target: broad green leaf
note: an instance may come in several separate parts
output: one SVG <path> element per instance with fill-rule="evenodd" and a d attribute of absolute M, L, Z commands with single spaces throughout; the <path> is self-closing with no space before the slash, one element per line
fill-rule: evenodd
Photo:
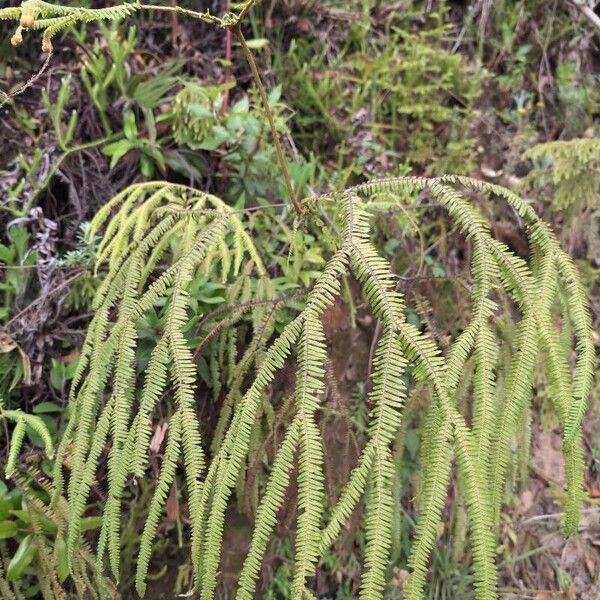
<path fill-rule="evenodd" d="M 15 536 L 18 530 L 17 525 L 15 521 L 3 520 L 5 521 L 0 521 L 0 539 L 11 538 Z"/>
<path fill-rule="evenodd" d="M 138 133 L 135 114 L 132 110 L 127 110 L 124 115 L 123 124 L 123 128 L 125 136 L 128 140 L 133 141 L 137 139 Z"/>
<path fill-rule="evenodd" d="M 33 407 L 32 412 L 36 414 L 58 413 L 63 412 L 64 409 L 65 408 L 53 402 L 46 401 L 38 404 Z"/>
<path fill-rule="evenodd" d="M 66 543 L 62 536 L 58 536 L 56 540 L 54 552 L 58 578 L 61 584 L 69 577 L 69 566 L 67 548 Z"/>
<path fill-rule="evenodd" d="M 18 579 L 33 560 L 37 552 L 37 548 L 34 542 L 34 538 L 33 534 L 29 534 L 22 540 L 10 561 L 6 573 L 6 577 L 8 581 L 14 581 Z"/>
<path fill-rule="evenodd" d="M 102 149 L 102 153 L 111 158 L 110 169 L 114 168 L 120 159 L 128 152 L 135 147 L 133 143 L 129 140 L 125 139 L 109 144 Z"/>

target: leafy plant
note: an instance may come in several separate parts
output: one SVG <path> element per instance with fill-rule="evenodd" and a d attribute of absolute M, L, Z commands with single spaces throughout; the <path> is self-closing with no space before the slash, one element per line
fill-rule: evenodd
<path fill-rule="evenodd" d="M 598 226 L 600 222 L 600 140 L 593 138 L 580 138 L 567 141 L 556 141 L 538 144 L 526 152 L 525 156 L 533 161 L 534 168 L 528 178 L 530 183 L 535 182 L 540 187 L 549 191 L 552 195 L 551 211 L 564 211 L 570 246 L 580 245 L 583 240 L 587 245 L 587 256 L 595 262 L 600 244 Z"/>
<path fill-rule="evenodd" d="M 224 94 L 229 90 L 232 84 L 217 86 L 204 86 L 190 81 L 185 83 L 173 100 L 174 141 L 193 150 L 209 151 L 220 156 L 222 175 L 228 182 L 227 198 L 240 207 L 244 207 L 251 198 L 254 203 L 266 203 L 280 196 L 286 187 L 278 167 L 275 149 L 268 141 L 269 126 L 263 119 L 259 100 L 255 94 L 251 97 L 245 96 L 223 112 Z M 278 134 L 287 133 L 285 113 L 286 107 L 280 102 L 281 90 L 279 85 L 268 94 L 268 101 Z M 301 161 L 298 165 L 288 164 L 296 190 L 303 190 L 316 169 L 314 162 Z"/>
<path fill-rule="evenodd" d="M 30 277 L 28 268 L 35 264 L 35 256 L 28 252 L 29 234 L 25 226 L 15 222 L 8 230 L 8 245 L 0 244 L 0 259 L 4 268 L 3 280 L 0 284 L 0 289 L 3 293 L 4 305 L 0 309 L 0 319 L 5 322 L 10 315 L 12 305 L 24 295 Z"/>
<path fill-rule="evenodd" d="M 78 548 L 75 560 L 70 570 L 67 558 L 65 541 L 60 532 L 60 528 L 67 518 L 68 505 L 63 497 L 53 510 L 49 505 L 49 499 L 54 490 L 51 484 L 35 464 L 29 464 L 27 479 L 19 475 L 15 477 L 16 487 L 9 491 L 4 483 L 0 481 L 0 590 L 3 600 L 16 600 L 33 597 L 40 593 L 46 598 L 61 600 L 69 598 L 116 599 L 116 590 L 110 580 L 97 572 L 92 551 L 85 542 Z M 89 531 L 97 529 L 101 520 L 97 517 L 90 517 L 84 521 L 82 528 Z"/>
<path fill-rule="evenodd" d="M 384 178 L 300 201 L 296 198 L 268 98 L 239 22 L 254 3 L 250 1 L 221 19 L 181 8 L 134 4 L 98 11 L 61 7 L 28 0 L 20 8 L 0 11 L 1 16 L 21 19 L 20 28 L 42 28 L 44 48 L 63 29 L 79 21 L 120 18 L 137 10 L 166 10 L 217 23 L 234 31 L 249 63 L 274 138 L 276 157 L 296 217 L 295 230 L 328 234 L 324 241 L 326 261 L 300 307 L 289 305 L 295 316 L 274 334 L 273 313 L 264 307 L 286 301 L 273 297 L 271 280 L 260 254 L 261 237 L 253 237 L 245 210 L 235 210 L 218 198 L 183 185 L 161 182 L 138 183 L 121 192 L 97 214 L 89 233 L 105 228 L 96 263 L 109 271 L 96 297 L 93 316 L 71 386 L 71 415 L 54 463 L 51 509 L 57 509 L 66 493 L 69 517 L 57 529 L 66 542 L 66 559 L 71 573 L 75 573 L 90 492 L 106 461 L 108 490 L 96 553 L 99 572 L 107 561 L 116 580 L 121 570 L 122 507 L 130 477 L 143 478 L 147 472 L 153 424 L 160 407 L 167 424 L 162 460 L 140 543 L 136 576 L 137 592 L 144 594 L 157 526 L 181 463 L 189 509 L 194 586 L 203 600 L 215 597 L 229 499 L 243 479 L 262 414 L 272 412 L 265 394 L 287 362 L 295 361 L 295 385 L 288 418 L 282 418 L 283 436 L 272 460 L 271 471 L 256 512 L 251 544 L 239 577 L 237 598 L 253 599 L 260 569 L 287 490 L 295 478 L 298 503 L 291 591 L 293 600 L 315 597 L 309 586 L 318 565 L 363 497 L 365 545 L 360 595 L 365 600 L 383 598 L 392 541 L 394 462 L 391 448 L 402 422 L 408 386 L 416 382 L 430 389 L 431 399 L 422 436 L 423 483 L 405 599 L 421 598 L 455 459 L 467 517 L 473 557 L 475 594 L 481 600 L 497 598 L 496 544 L 513 438 L 517 435 L 531 403 L 538 355 L 543 357 L 554 411 L 561 428 L 566 476 L 564 531 L 569 535 L 577 530 L 583 496 L 582 424 L 596 364 L 587 301 L 574 266 L 550 230 L 528 203 L 504 188 L 458 176 Z M 471 247 L 472 306 L 470 322 L 443 355 L 437 339 L 410 322 L 391 267 L 372 243 L 370 217 L 378 211 L 397 208 L 408 195 L 427 194 L 433 204 L 442 207 Z M 324 484 L 322 439 L 317 423 L 324 389 L 327 342 L 322 317 L 340 296 L 344 279 L 353 277 L 379 329 L 373 361 L 365 441 L 356 466 L 334 506 L 328 506 Z M 227 356 L 227 376 L 211 372 L 213 386 L 225 384 L 228 390 L 209 444 L 196 408 L 197 368 L 190 345 L 189 311 L 196 300 L 190 290 L 199 273 L 230 285 L 233 317 L 219 321 L 200 342 L 226 331 L 221 355 Z M 532 259 L 528 264 L 495 238 L 471 196 L 501 198 L 525 221 Z M 508 361 L 500 360 L 494 321 L 500 298 L 511 300 L 520 316 Z M 242 357 L 237 357 L 237 315 L 249 311 L 252 316 L 250 340 Z M 141 361 L 141 327 L 151 321 L 160 330 L 147 361 Z M 472 393 L 467 399 L 459 389 L 469 358 L 473 357 Z M 252 385 L 243 393 L 245 377 L 252 374 Z M 275 338 L 264 352 L 265 337 Z M 163 309 L 164 321 L 153 319 Z"/>
<path fill-rule="evenodd" d="M 97 299 L 96 312 L 73 385 L 74 414 L 60 448 L 54 480 L 62 482 L 62 464 L 67 445 L 73 440 L 69 489 L 72 519 L 68 531 L 68 552 L 76 551 L 89 490 L 105 440 L 112 439 L 109 457 L 110 488 L 100 540 L 99 559 L 108 551 L 113 572 L 118 577 L 120 505 L 124 486 L 130 474 L 143 475 L 154 405 L 171 386 L 173 399 L 165 457 L 141 543 L 137 583 L 142 593 L 156 526 L 174 475 L 181 445 L 192 521 L 192 541 L 197 581 L 203 597 L 210 598 L 215 588 L 225 506 L 247 456 L 249 440 L 264 390 L 296 344 L 298 348 L 296 414 L 275 459 L 270 479 L 258 510 L 252 547 L 241 575 L 239 597 L 251 597 L 259 567 L 289 476 L 294 452 L 299 452 L 299 502 L 294 595 L 301 595 L 320 555 L 334 539 L 362 493 L 367 495 L 365 574 L 363 578 L 363 598 L 378 597 L 382 590 L 389 544 L 391 459 L 389 447 L 399 425 L 405 391 L 401 377 L 408 363 L 413 364 L 415 377 L 432 385 L 435 401 L 425 433 L 423 510 L 411 559 L 413 574 L 406 597 L 420 596 L 449 475 L 451 449 L 455 451 L 463 478 L 474 545 L 478 597 L 495 596 L 494 541 L 512 438 L 530 398 L 536 357 L 542 351 L 548 363 L 554 407 L 563 430 L 568 478 L 565 530 L 575 530 L 582 493 L 581 422 L 594 364 L 585 300 L 572 264 L 549 231 L 528 205 L 506 190 L 455 176 L 430 180 L 414 178 L 376 181 L 304 203 L 304 210 L 335 200 L 342 208 L 332 214 L 342 232 L 339 246 L 308 296 L 305 309 L 287 325 L 260 362 L 253 386 L 233 407 L 233 415 L 201 486 L 198 477 L 205 460 L 193 403 L 195 371 L 184 333 L 189 299 L 185 283 L 200 265 L 210 273 L 230 246 L 236 257 L 231 274 L 235 276 L 246 252 L 260 269 L 262 264 L 236 215 L 222 205 L 219 210 L 203 208 L 207 202 L 219 206 L 219 201 L 184 187 L 158 183 L 131 187 L 98 215 L 97 227 L 119 203 L 123 207 L 110 222 L 100 254 L 113 263 Z M 405 320 L 402 297 L 395 291 L 391 272 L 369 241 L 368 211 L 394 202 L 391 196 L 425 189 L 445 208 L 474 245 L 472 272 L 475 281 L 473 319 L 444 360 L 432 340 Z M 320 317 L 339 293 L 339 278 L 350 269 L 358 279 L 375 316 L 384 324 L 376 356 L 371 403 L 375 406 L 361 460 L 325 528 L 321 530 L 324 499 L 322 487 L 320 437 L 314 421 L 322 386 L 325 345 Z M 504 197 L 530 225 L 529 237 L 537 255 L 535 272 L 490 236 L 487 224 L 458 191 L 462 185 Z M 506 290 L 523 312 L 508 374 L 507 389 L 495 400 L 496 341 L 488 321 L 497 309 L 489 294 L 496 288 Z M 148 362 L 143 393 L 138 399 L 133 393 L 135 376 L 136 322 L 167 295 L 169 318 Z M 571 379 L 567 360 L 568 352 L 551 322 L 558 278 L 570 293 L 571 307 L 562 317 L 572 321 L 577 334 L 578 367 Z M 472 351 L 476 357 L 472 430 L 452 400 L 465 361 Z M 151 278 L 151 272 L 167 244 L 157 253 L 157 240 L 169 240 L 175 227 L 197 230 L 180 249 L 173 266 Z M 103 409 L 99 401 L 109 380 L 110 399 Z M 114 304 L 118 309 L 118 319 L 111 327 L 108 317 Z M 147 292 L 137 292 L 149 280 Z"/>
<path fill-rule="evenodd" d="M 320 155 L 335 149 L 330 158 L 337 165 L 338 177 L 347 169 L 354 174 L 378 175 L 392 170 L 400 158 L 428 173 L 443 170 L 468 171 L 473 142 L 468 133 L 473 104 L 484 75 L 482 71 L 467 64 L 462 56 L 445 48 L 444 42 L 449 33 L 449 25 L 443 21 L 448 6 L 442 1 L 429 11 L 411 10 L 396 11 L 384 16 L 385 24 L 381 31 L 368 27 L 365 20 L 358 20 L 338 43 L 338 52 L 317 51 L 308 35 L 293 40 L 286 54 L 276 63 L 285 78 L 285 97 L 296 109 L 294 124 L 295 136 L 303 146 Z M 314 136 L 315 129 L 323 132 L 318 136 Z"/>

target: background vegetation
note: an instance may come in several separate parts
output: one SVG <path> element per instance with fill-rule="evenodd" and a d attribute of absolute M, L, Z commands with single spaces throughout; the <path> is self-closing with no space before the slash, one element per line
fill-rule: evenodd
<path fill-rule="evenodd" d="M 242 390 L 248 382 L 232 368 L 231 349 L 258 357 L 273 335 L 288 323 L 325 262 L 323 240 L 292 227 L 280 205 L 286 191 L 256 91 L 237 45 L 220 29 L 167 14 L 134 16 L 123 23 L 79 25 L 67 36 L 54 39 L 54 53 L 47 66 L 33 35 L 16 51 L 11 45 L 12 25 L 2 22 L 0 80 L 8 94 L 31 82 L 21 95 L 5 99 L 0 111 L 0 231 L 0 397 L 3 403 L 0 464 L 7 465 L 12 422 L 7 411 L 20 409 L 43 420 L 55 444 L 67 418 L 67 396 L 93 310 L 92 300 L 106 273 L 92 268 L 101 248 L 89 231 L 91 216 L 127 184 L 160 178 L 217 194 L 236 210 L 248 209 L 272 289 L 260 289 L 261 279 L 250 279 L 253 293 L 286 301 L 248 315 L 233 315 L 238 339 L 217 333 L 208 345 L 197 333 L 224 304 L 244 302 L 249 292 L 198 276 L 192 282 L 193 312 L 187 330 L 201 380 L 197 400 L 204 428 L 219 433 L 226 395 L 217 383 L 216 372 Z M 595 4 L 560 0 L 444 1 L 286 0 L 263 3 L 248 15 L 246 34 L 270 90 L 269 101 L 285 145 L 292 178 L 299 197 L 362 182 L 374 176 L 466 174 L 518 190 L 549 221 L 578 265 L 590 297 L 595 331 L 599 331 L 600 207 L 600 143 L 598 139 L 600 31 L 588 12 Z M 511 451 L 519 465 L 510 476 L 498 550 L 502 594 L 508 598 L 596 598 L 600 596 L 600 448 L 597 387 L 585 426 L 586 507 L 579 533 L 565 541 L 559 533 L 563 471 L 560 458 L 560 434 L 541 367 L 533 409 Z M 75 578 L 65 568 L 67 547 L 56 534 L 69 512 L 48 508 L 52 490 L 43 440 L 33 425 L 14 480 L 0 484 L 0 598 L 62 597 L 78 587 L 132 599 L 141 525 L 146 520 L 153 481 L 141 480 L 127 492 L 119 589 L 97 574 L 91 548 L 80 548 Z M 377 220 L 377 246 L 394 265 L 399 287 L 410 301 L 409 323 L 439 335 L 456 336 L 469 316 L 469 247 L 440 211 L 427 209 L 430 198 L 423 193 L 411 208 Z M 325 367 L 326 392 L 318 423 L 325 440 L 326 491 L 334 498 L 356 462 L 365 435 L 369 407 L 367 380 L 372 367 L 375 324 L 354 281 L 348 279 L 341 300 L 325 313 L 322 324 L 332 351 Z M 417 387 L 407 400 L 407 412 L 394 445 L 394 514 L 388 598 L 402 598 L 421 478 L 419 441 L 429 394 Z M 252 439 L 252 461 L 234 504 L 228 507 L 221 596 L 229 597 L 246 554 L 256 507 L 284 426 L 266 409 Z M 192 570 L 182 529 L 189 520 L 181 479 L 170 486 L 165 516 L 159 522 L 147 598 L 170 598 L 189 589 Z M 427 590 L 428 598 L 468 598 L 472 591 L 465 498 L 454 492 L 445 505 Z M 360 586 L 360 562 L 367 541 L 358 512 L 317 572 L 315 588 L 320 598 L 354 598 Z M 295 507 L 291 496 L 278 517 L 279 542 L 270 546 L 260 580 L 261 598 L 289 598 Z M 504 204 L 484 205 L 496 236 L 522 258 L 530 255 L 520 217 Z M 148 361 L 166 316 L 161 311 L 145 316 L 138 354 L 142 365 Z M 291 370 L 278 378 L 268 394 L 282 414 L 294 383 Z M 151 431 L 151 461 L 157 474 L 169 414 Z M 496 325 L 508 347 L 515 341 L 508 301 Z M 97 538 L 102 519 L 90 515 L 81 525 L 90 542 Z M 226 3 L 189 1 L 188 8 L 224 13 Z M 248 336 L 252 319 L 268 323 L 261 337 Z M 92 487 L 92 501 L 103 505 L 107 490 L 99 484 Z"/>

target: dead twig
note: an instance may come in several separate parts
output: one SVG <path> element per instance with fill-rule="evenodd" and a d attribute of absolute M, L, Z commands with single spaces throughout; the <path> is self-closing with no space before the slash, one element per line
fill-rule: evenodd
<path fill-rule="evenodd" d="M 575 6 L 590 22 L 596 28 L 600 31 L 600 16 L 596 14 L 592 8 L 583 0 L 570 0 L 571 4 Z"/>

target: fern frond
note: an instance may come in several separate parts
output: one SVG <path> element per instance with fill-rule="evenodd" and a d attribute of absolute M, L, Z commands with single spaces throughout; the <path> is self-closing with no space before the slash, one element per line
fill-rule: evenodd
<path fill-rule="evenodd" d="M 141 265 L 139 260 L 133 260 L 127 274 L 123 301 L 120 306 L 118 323 L 128 321 L 123 328 L 118 341 L 115 363 L 113 392 L 114 404 L 111 428 L 112 446 L 109 454 L 108 467 L 109 494 L 102 526 L 101 537 L 106 536 L 112 572 L 117 581 L 119 578 L 120 539 L 119 537 L 121 512 L 120 508 L 121 494 L 127 478 L 128 471 L 122 466 L 124 449 L 133 401 L 136 375 L 135 366 L 136 331 L 134 325 L 129 319 L 135 306 L 139 281 L 141 274 Z M 100 565 L 104 552 L 98 552 L 98 561 Z"/>
<path fill-rule="evenodd" d="M 89 453 L 84 463 L 82 459 L 82 468 L 79 469 L 77 481 L 69 492 L 69 512 L 70 516 L 67 543 L 68 556 L 72 562 L 81 532 L 81 519 L 85 510 L 88 494 L 93 482 L 98 462 L 106 439 L 108 435 L 114 406 L 114 400 L 110 399 L 99 418 L 92 437 Z M 70 479 L 76 477 L 74 469 Z"/>
<path fill-rule="evenodd" d="M 422 491 L 422 504 L 408 563 L 410 574 L 405 591 L 406 600 L 418 600 L 422 598 L 426 578 L 429 559 L 436 538 L 438 525 L 441 517 L 450 477 L 451 461 L 451 431 L 450 424 L 439 404 L 434 404 L 430 410 L 424 431 L 424 435 L 427 442 L 428 450 L 421 458 L 421 462 L 424 468 L 424 479 Z"/>
<path fill-rule="evenodd" d="M 287 430 L 284 441 L 277 453 L 266 488 L 265 492 L 260 502 L 256 518 L 251 544 L 240 575 L 236 600 L 252 600 L 255 596 L 255 588 L 263 557 L 265 554 L 271 533 L 277 521 L 277 513 L 281 506 L 290 480 L 290 476 L 293 466 L 294 451 L 297 445 L 300 432 L 299 421 L 295 420 Z"/>
<path fill-rule="evenodd" d="M 182 434 L 182 412 L 178 411 L 169 419 L 168 436 L 167 443 L 156 487 L 149 509 L 140 543 L 136 573 L 135 587 L 139 595 L 144 597 L 146 586 L 146 579 L 156 530 L 172 483 L 174 479 Z"/>
<path fill-rule="evenodd" d="M 393 499 L 391 483 L 393 468 L 390 446 L 400 426 L 401 412 L 405 397 L 405 388 L 403 378 L 406 362 L 402 354 L 393 322 L 385 324 L 379 345 L 374 358 L 373 389 L 369 398 L 375 407 L 369 432 L 369 444 L 373 445 L 375 452 L 370 493 L 367 500 L 366 529 L 367 546 L 365 552 L 365 564 L 368 570 L 362 578 L 361 591 L 361 598 L 368 600 L 380 598 L 385 585 L 385 577 L 391 542 L 391 530 Z"/>
<path fill-rule="evenodd" d="M 121 499 L 129 475 L 144 476 L 155 410 L 164 401 L 169 419 L 167 446 L 140 550 L 135 586 L 143 594 L 156 529 L 179 462 L 183 465 L 191 519 L 191 544 L 195 583 L 202 600 L 212 600 L 217 586 L 226 514 L 234 487 L 241 495 L 249 463 L 255 459 L 264 422 L 271 427 L 277 410 L 268 403 L 267 389 L 293 353 L 297 359 L 295 395 L 282 410 L 293 408 L 291 421 L 274 456 L 270 475 L 258 506 L 250 550 L 241 573 L 237 598 L 252 598 L 264 556 L 297 459 L 299 500 L 292 592 L 294 600 L 313 596 L 307 588 L 319 562 L 363 496 L 366 545 L 360 595 L 365 600 L 382 599 L 392 537 L 394 467 L 391 448 L 402 422 L 406 371 L 433 392 L 420 443 L 423 483 L 419 497 L 420 513 L 409 563 L 411 573 L 404 597 L 421 599 L 455 457 L 471 535 L 476 597 L 480 600 L 496 599 L 495 540 L 513 441 L 529 413 L 537 357 L 542 351 L 548 366 L 549 391 L 562 429 L 567 483 L 565 531 L 574 531 L 582 495 L 581 423 L 595 365 L 588 308 L 576 271 L 549 229 L 526 202 L 502 188 L 455 176 L 432 179 L 413 177 L 376 181 L 305 201 L 306 211 L 329 204 L 339 243 L 296 316 L 265 351 L 265 346 L 275 330 L 277 298 L 243 219 L 219 199 L 184 186 L 160 182 L 134 185 L 114 199 L 97 214 L 91 230 L 105 227 L 98 264 L 108 268 L 71 393 L 72 417 L 58 451 L 57 487 L 62 488 L 62 462 L 70 463 L 68 548 L 72 569 L 89 491 L 104 449 L 108 447 L 108 496 L 98 550 L 99 564 L 108 550 L 112 572 L 118 577 Z M 471 246 L 472 304 L 468 324 L 444 357 L 435 340 L 406 321 L 404 301 L 389 263 L 381 257 L 371 240 L 370 213 L 418 192 L 428 193 L 445 211 Z M 322 315 L 340 296 L 340 279 L 354 274 L 381 335 L 375 349 L 366 443 L 324 529 L 325 503 L 322 444 L 318 424 L 327 355 Z M 493 237 L 490 226 L 464 190 L 505 199 L 524 220 L 534 258 L 530 266 Z M 205 459 L 195 403 L 196 371 L 194 355 L 206 350 L 215 398 L 225 397 L 211 444 L 212 460 Z M 190 282 L 199 272 L 230 284 L 224 307 L 203 318 L 189 343 Z M 165 321 L 144 372 L 141 393 L 136 393 L 137 324 L 159 306 Z M 496 295 L 511 297 L 521 315 L 508 361 L 499 360 L 495 329 Z M 472 403 L 463 410 L 462 392 L 470 386 L 464 379 L 466 365 L 472 366 Z M 245 351 L 239 354 L 240 332 L 244 332 Z M 251 371 L 255 376 L 245 394 L 243 388 Z M 557 317 L 567 324 L 559 335 Z M 576 356 L 574 371 L 570 367 L 571 353 Z M 159 270 L 167 255 L 171 265 Z M 472 430 L 465 420 L 472 414 Z"/>
<path fill-rule="evenodd" d="M 18 460 L 23 444 L 26 431 L 26 426 L 24 420 L 18 419 L 12 435 L 9 451 L 5 468 L 6 477 L 9 478 L 13 475 L 17 467 Z"/>
<path fill-rule="evenodd" d="M 19 19 L 22 10 L 18 7 L 6 7 L 1 9 L 0 10 L 0 20 L 15 20 Z"/>
<path fill-rule="evenodd" d="M 139 5 L 135 3 L 127 3 L 107 8 L 94 9 L 56 5 L 39 0 L 24 0 L 19 8 L 4 9 L 0 10 L 0 19 L 9 19 L 20 20 L 20 25 L 13 39 L 13 44 L 18 45 L 23 41 L 19 34 L 25 29 L 43 30 L 43 41 L 42 48 L 44 52 L 52 52 L 52 38 L 62 31 L 78 22 L 88 22 L 100 20 L 120 20 L 139 10 Z"/>
<path fill-rule="evenodd" d="M 69 528 L 70 555 L 79 535 L 79 522 L 84 511 L 89 487 L 95 473 L 101 449 L 109 433 L 112 443 L 109 459 L 109 493 L 98 551 L 98 560 L 101 565 L 104 550 L 108 549 L 112 571 L 118 578 L 120 549 L 120 503 L 122 492 L 132 468 L 139 473 L 144 465 L 144 449 L 135 443 L 148 440 L 149 434 L 148 418 L 166 383 L 166 365 L 169 359 L 174 359 L 175 401 L 186 418 L 182 428 L 184 463 L 188 477 L 188 490 L 191 506 L 196 504 L 198 469 L 202 468 L 202 453 L 195 415 L 192 411 L 195 370 L 181 331 L 187 322 L 186 309 L 189 298 L 184 288 L 193 270 L 227 232 L 228 219 L 218 214 L 173 266 L 157 277 L 141 296 L 137 294 L 142 275 L 141 263 L 154 242 L 172 226 L 173 220 L 149 228 L 147 237 L 141 240 L 130 257 L 117 263 L 118 273 L 111 278 L 113 287 L 100 302 L 98 315 L 104 315 L 92 325 L 89 358 L 84 361 L 89 374 L 74 400 L 75 408 L 72 422 L 68 427 L 69 436 L 76 433 L 73 449 L 73 468 L 69 483 L 69 495 L 73 510 L 73 518 Z M 135 324 L 167 291 L 170 286 L 174 287 L 169 307 L 164 344 L 159 342 L 151 363 L 145 390 L 141 400 L 143 409 L 128 429 L 134 400 L 133 392 L 136 376 L 134 366 L 136 339 Z M 91 426 L 97 412 L 101 393 L 105 388 L 113 368 L 115 373 L 111 401 L 101 412 L 101 424 L 112 411 L 110 431 L 97 427 L 90 444 Z M 121 293 L 118 320 L 108 332 L 107 311 Z"/>
<path fill-rule="evenodd" d="M 473 442 L 475 450 L 474 462 L 480 466 L 481 475 L 484 480 L 489 476 L 489 467 L 491 460 L 490 454 L 497 413 L 494 369 L 496 364 L 498 352 L 495 338 L 488 323 L 481 323 L 475 341 L 475 371 L 473 385 L 474 402 L 473 411 Z"/>
<path fill-rule="evenodd" d="M 554 256 L 560 279 L 570 297 L 569 307 L 577 335 L 577 363 L 573 379 L 573 392 L 575 402 L 570 410 L 570 417 L 564 428 L 564 438 L 567 447 L 581 425 L 581 420 L 585 411 L 586 401 L 590 393 L 596 361 L 591 335 L 591 320 L 587 300 L 581 286 L 580 280 L 572 260 L 562 249 L 546 224 L 538 217 L 533 209 L 513 192 L 499 186 L 488 184 L 487 189 L 505 199 L 527 223 L 531 240 L 547 254 Z M 472 180 L 467 181 L 472 184 Z"/>
<path fill-rule="evenodd" d="M 191 267 L 186 270 L 182 269 L 178 276 L 172 296 L 167 322 L 167 334 L 170 339 L 169 345 L 171 349 L 171 367 L 174 389 L 174 396 L 181 415 L 181 420 L 183 459 L 186 478 L 192 529 L 192 536 L 196 536 L 199 525 L 197 517 L 197 511 L 199 499 L 199 477 L 204 469 L 205 463 L 198 420 L 195 409 L 194 388 L 195 388 L 196 370 L 191 353 L 187 345 L 183 332 L 186 322 L 186 310 L 188 295 L 183 286 L 186 280 L 191 278 Z"/>
<path fill-rule="evenodd" d="M 525 263 L 513 255 L 496 240 L 488 240 L 488 245 L 500 269 L 504 286 L 519 304 L 524 313 L 533 315 L 537 323 L 537 330 L 541 345 L 548 359 L 550 367 L 548 371 L 553 399 L 564 433 L 568 425 L 568 415 L 579 414 L 580 404 L 573 397 L 567 358 L 561 348 L 557 333 L 551 322 L 549 313 L 553 303 L 552 295 L 555 291 L 554 281 L 556 268 L 553 262 L 561 252 L 557 242 L 551 233 L 547 225 L 541 222 L 531 207 L 516 195 L 508 190 L 492 184 L 487 184 L 462 177 L 446 176 L 443 181 L 457 182 L 477 189 L 491 192 L 505 199 L 526 221 L 531 244 L 537 247 L 542 256 L 541 262 L 543 266 L 538 285 L 534 282 Z M 588 348 L 591 341 L 585 322 L 580 320 L 580 331 L 585 341 L 579 346 L 579 351 Z M 578 358 L 578 364 L 586 365 L 585 370 L 589 372 L 593 366 L 589 354 L 583 358 Z M 567 487 L 567 496 L 582 497 L 579 490 Z M 567 482 L 581 480 L 582 474 L 567 474 Z M 574 374 L 573 382 L 578 383 L 581 371 Z M 567 460 L 567 470 L 578 463 Z M 495 482 L 496 495 L 500 494 L 499 483 Z M 565 456 L 569 454 L 569 447 L 565 446 Z M 568 501 L 569 506 L 575 506 L 575 501 Z M 511 424 L 516 428 L 516 421 Z M 498 495 L 495 502 L 499 502 Z"/>
<path fill-rule="evenodd" d="M 237 474 L 246 455 L 255 414 L 265 389 L 271 382 L 277 370 L 281 368 L 301 333 L 303 322 L 303 316 L 299 316 L 285 327 L 281 334 L 267 352 L 258 370 L 252 385 L 241 401 L 218 454 L 219 459 L 215 475 L 215 480 L 206 532 L 203 536 L 201 548 L 202 562 L 202 572 L 196 574 L 199 578 L 198 586 L 202 591 L 202 598 L 211 598 L 216 584 L 215 578 L 220 555 L 224 516 L 228 497 L 235 484 Z"/>
<path fill-rule="evenodd" d="M 23 422 L 26 429 L 27 427 L 32 430 L 40 437 L 44 444 L 45 453 L 49 458 L 53 458 L 54 454 L 53 444 L 49 430 L 43 420 L 38 416 L 29 414 L 19 410 L 5 410 L 0 407 L 0 416 L 19 424 L 19 422 Z M 14 445 L 18 447 L 19 443 Z M 20 451 L 20 448 L 14 451 Z"/>
<path fill-rule="evenodd" d="M 577 533 L 581 518 L 581 508 L 585 499 L 584 484 L 584 478 L 586 466 L 584 459 L 582 434 L 582 430 L 578 430 L 569 446 L 564 447 L 563 451 L 565 455 L 565 468 L 567 495 L 565 502 L 564 515 L 562 526 L 564 534 L 568 536 L 573 535 Z"/>
<path fill-rule="evenodd" d="M 600 176 L 597 168 L 600 163 L 600 140 L 593 138 L 582 138 L 566 141 L 553 141 L 539 144 L 528 150 L 524 156 L 533 160 L 542 162 L 541 166 L 550 167 L 550 172 L 552 183 L 555 189 L 555 202 L 558 208 L 568 208 L 585 205 L 597 205 L 598 190 L 600 190 Z"/>
<path fill-rule="evenodd" d="M 325 342 L 322 326 L 317 311 L 308 309 L 305 313 L 298 355 L 298 370 L 295 401 L 300 431 L 298 491 L 298 508 L 299 512 L 296 536 L 296 548 L 292 597 L 296 600 L 302 599 L 306 578 L 312 575 L 313 569 L 318 557 L 317 553 L 321 518 L 324 505 L 323 456 L 320 433 L 313 419 L 319 403 L 318 396 L 323 392 L 324 364 L 326 359 Z M 315 301 L 320 302 L 323 297 L 315 297 Z"/>
<path fill-rule="evenodd" d="M 237 275 L 245 253 L 253 261 L 258 274 L 262 276 L 265 272 L 263 263 L 239 215 L 228 205 L 217 197 L 186 186 L 158 181 L 132 185 L 116 196 L 99 211 L 92 221 L 89 233 L 92 238 L 116 209 L 116 212 L 110 220 L 99 247 L 98 265 L 107 262 L 113 268 L 130 244 L 143 238 L 149 229 L 157 220 L 172 214 L 176 220 L 190 219 L 192 241 L 207 216 L 221 214 L 226 215 L 231 223 L 233 233 L 232 248 L 233 260 L 229 262 L 233 274 Z"/>
<path fill-rule="evenodd" d="M 474 559 L 475 565 L 477 598 L 495 598 L 496 572 L 494 563 L 495 547 L 490 525 L 490 509 L 486 483 L 481 472 L 474 463 L 471 431 L 467 427 L 462 417 L 450 402 L 441 375 L 445 370 L 445 365 L 433 342 L 421 334 L 410 324 L 402 323 L 399 332 L 408 360 L 415 364 L 415 376 L 421 380 L 431 382 L 440 410 L 442 419 L 440 440 L 433 448 L 435 454 L 443 455 L 442 445 L 446 434 L 445 428 L 451 425 L 459 469 L 464 477 L 468 512 L 472 530 Z M 416 583 L 412 584 L 411 591 L 418 597 L 422 589 L 424 574 L 423 554 L 430 552 L 437 523 L 433 520 L 441 511 L 439 493 L 442 485 L 429 484 L 436 495 L 426 499 L 433 517 L 426 516 L 428 527 L 420 534 L 426 539 L 424 545 L 418 544 L 419 563 L 415 564 Z"/>
<path fill-rule="evenodd" d="M 151 417 L 154 409 L 167 385 L 168 365 L 170 358 L 169 342 L 167 336 L 162 336 L 152 351 L 148 365 L 138 411 L 131 429 L 133 438 L 132 442 L 131 467 L 131 472 L 138 477 L 142 477 L 147 460 L 148 445 L 152 433 L 151 424 Z"/>
<path fill-rule="evenodd" d="M 577 359 L 573 381 L 573 394 L 576 401 L 569 411 L 564 430 L 564 440 L 567 447 L 573 445 L 575 439 L 580 432 L 588 398 L 590 397 L 597 360 L 596 354 L 590 332 L 592 328 L 591 318 L 587 298 L 574 265 L 571 258 L 559 248 L 555 248 L 558 272 L 568 297 L 569 315 L 572 319 L 576 337 Z"/>

